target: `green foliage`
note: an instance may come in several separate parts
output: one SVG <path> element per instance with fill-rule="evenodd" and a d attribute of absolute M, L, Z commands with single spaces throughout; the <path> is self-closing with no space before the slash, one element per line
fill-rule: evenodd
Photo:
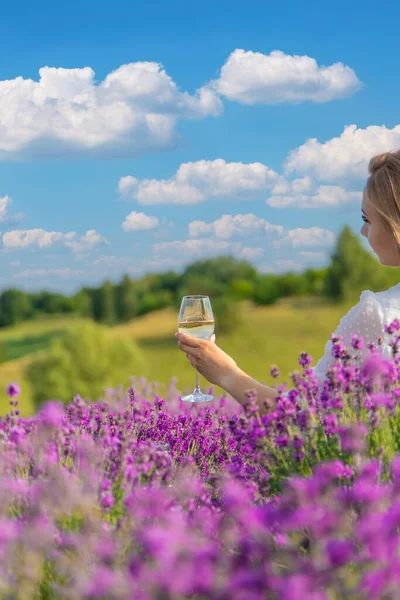
<path fill-rule="evenodd" d="M 325 284 L 327 273 L 327 268 L 317 269 L 308 269 L 304 272 L 303 276 L 307 283 L 307 294 L 319 296 L 324 295 Z"/>
<path fill-rule="evenodd" d="M 75 307 L 73 298 L 59 294 L 52 293 L 45 291 L 37 293 L 30 296 L 35 313 L 55 314 L 62 313 L 71 313 L 75 311 Z"/>
<path fill-rule="evenodd" d="M 93 317 L 98 322 L 108 324 L 110 325 L 116 322 L 116 300 L 115 289 L 112 283 L 108 280 L 103 283 L 103 285 L 93 292 L 92 298 L 93 304 Z"/>
<path fill-rule="evenodd" d="M 254 281 L 257 279 L 257 271 L 251 264 L 246 261 L 239 261 L 233 257 L 229 256 L 221 256 L 221 257 L 209 259 L 209 260 L 196 262 L 187 267 L 183 274 L 182 279 L 185 283 L 188 281 L 194 282 L 197 278 L 207 276 L 212 281 L 221 283 L 224 286 L 226 286 L 236 279 L 240 279 Z"/>
<path fill-rule="evenodd" d="M 249 299 L 253 298 L 255 291 L 255 285 L 254 281 L 241 278 L 235 278 L 228 289 L 227 293 L 233 297 L 239 299 Z"/>
<path fill-rule="evenodd" d="M 240 326 L 243 322 L 243 309 L 241 303 L 228 297 L 220 297 L 212 300 L 212 306 L 215 322 L 215 334 L 223 333 L 224 334 L 232 332 Z"/>
<path fill-rule="evenodd" d="M 29 295 L 17 289 L 10 289 L 3 292 L 0 297 L 0 327 L 14 325 L 23 320 L 31 318 L 33 314 L 33 310 L 32 301 Z"/>
<path fill-rule="evenodd" d="M 218 297 L 222 297 L 226 289 L 226 285 L 221 281 L 213 277 L 212 273 L 208 273 L 198 274 L 199 275 L 192 274 L 188 277 L 184 279 L 184 282 L 178 293 L 178 300 L 180 304 L 182 296 L 199 294 L 208 296 L 213 300 Z"/>
<path fill-rule="evenodd" d="M 166 290 L 162 290 L 158 292 L 149 292 L 142 295 L 138 303 L 138 307 L 136 312 L 137 316 L 140 316 L 147 313 L 151 312 L 155 310 L 160 310 L 172 304 L 172 293 Z"/>
<path fill-rule="evenodd" d="M 346 225 L 338 238 L 336 246 L 331 258 L 331 263 L 327 273 L 325 291 L 326 295 L 335 300 L 349 302 L 358 300 L 361 292 L 366 289 L 366 285 L 372 291 L 378 291 L 384 288 L 388 279 L 377 258 L 363 248 L 357 236 Z"/>
<path fill-rule="evenodd" d="M 261 305 L 272 305 L 278 300 L 281 295 L 281 288 L 278 276 L 270 274 L 260 275 L 258 277 L 253 296 L 253 300 L 256 304 Z"/>
<path fill-rule="evenodd" d="M 281 296 L 285 297 L 307 295 L 308 289 L 307 281 L 302 274 L 290 272 L 280 275 L 279 280 L 281 292 Z"/>
<path fill-rule="evenodd" d="M 182 284 L 177 295 L 177 304 L 181 303 L 181 298 L 186 295 L 199 294 L 207 295 L 211 298 L 214 312 L 223 316 L 223 327 L 226 332 L 237 325 L 240 310 L 236 308 L 232 309 L 232 305 L 236 304 L 233 300 L 248 299 L 253 296 L 257 279 L 257 272 L 252 265 L 245 261 L 240 261 L 228 255 L 203 261 L 198 261 L 187 267 L 182 276 Z"/>
<path fill-rule="evenodd" d="M 137 313 L 138 297 L 137 288 L 134 281 L 126 273 L 121 282 L 116 289 L 116 306 L 117 320 L 120 322 L 125 322 L 134 318 Z"/>
<path fill-rule="evenodd" d="M 27 369 L 26 375 L 32 387 L 33 393 L 33 402 L 37 408 L 43 400 L 54 399 L 69 403 L 76 394 L 95 400 L 101 397 L 106 387 L 116 386 L 123 382 L 128 385 L 129 376 L 136 374 L 143 363 L 141 356 L 136 344 L 123 338 L 118 338 L 114 336 L 103 326 L 88 322 L 83 325 L 73 327 L 63 338 L 54 341 L 49 351 L 34 357 Z"/>
<path fill-rule="evenodd" d="M 93 313 L 92 296 L 90 292 L 87 288 L 83 288 L 73 296 L 74 312 L 83 317 L 93 317 Z"/>

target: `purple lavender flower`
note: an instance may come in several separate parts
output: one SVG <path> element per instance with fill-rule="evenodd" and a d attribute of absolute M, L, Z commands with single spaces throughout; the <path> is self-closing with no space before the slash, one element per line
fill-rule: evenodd
<path fill-rule="evenodd" d="M 368 432 L 368 430 L 364 423 L 355 423 L 357 424 L 345 425 L 340 425 L 338 429 L 338 433 L 342 449 L 346 452 L 361 452 L 365 448 L 366 442 L 365 438 Z"/>
<path fill-rule="evenodd" d="M 38 421 L 50 426 L 55 426 L 59 425 L 62 419 L 65 415 L 64 406 L 61 402 L 51 401 L 43 405 L 38 415 Z"/>
<path fill-rule="evenodd" d="M 280 375 L 280 370 L 277 365 L 271 365 L 270 370 L 270 375 L 274 378 L 278 378 Z"/>
<path fill-rule="evenodd" d="M 299 364 L 304 367 L 310 366 L 312 362 L 312 356 L 305 352 L 300 353 Z"/>
<path fill-rule="evenodd" d="M 339 336 L 335 337 L 337 359 L 319 394 L 306 352 L 300 356 L 305 372 L 296 371 L 292 379 L 296 387 L 279 400 L 275 412 L 255 418 L 256 396 L 250 395 L 246 411 L 228 397 L 210 407 L 183 405 L 174 386 L 166 399 L 159 397 L 157 388 L 143 379 L 141 389 L 108 393 L 108 401 L 83 402 L 78 393 L 69 406 L 49 402 L 31 419 L 17 419 L 14 411 L 0 419 L 0 525 L 0 553 L 8 595 L 18 594 L 17 585 L 30 585 L 36 594 L 42 584 L 42 565 L 47 561 L 58 582 L 54 589 L 61 597 L 124 598 L 199 597 L 257 600 L 267 597 L 297 598 L 359 597 L 358 580 L 368 598 L 394 592 L 400 564 L 397 555 L 400 521 L 400 466 L 398 455 L 390 462 L 390 481 L 386 457 L 400 451 L 395 410 L 400 394 L 395 388 L 400 370 L 400 359 L 363 375 L 352 363 Z M 22 551 L 38 560 L 37 577 L 33 562 L 29 569 L 17 558 Z M 371 412 L 366 427 L 364 398 L 369 398 Z M 372 460 L 365 461 L 360 453 L 367 444 Z M 385 428 L 381 436 L 380 423 L 372 420 L 378 413 Z M 342 459 L 343 452 L 359 453 L 352 457 Z M 351 561 L 353 573 L 351 578 L 346 567 Z M 161 451 L 161 444 L 169 445 L 169 452 Z M 374 380 L 370 372 L 385 375 Z"/>
<path fill-rule="evenodd" d="M 102 598 L 111 594 L 112 594 L 113 588 L 116 581 L 116 577 L 114 572 L 109 567 L 103 566 L 98 566 L 91 580 L 87 586 L 85 592 L 85 597 L 90 598 Z"/>
<path fill-rule="evenodd" d="M 339 567 L 349 562 L 354 554 L 353 545 L 350 541 L 346 540 L 336 539 L 332 539 L 327 542 L 326 547 L 326 551 L 328 559 L 331 565 L 335 567 Z"/>
<path fill-rule="evenodd" d="M 384 326 L 384 331 L 390 334 L 400 330 L 400 324 L 399 320 L 395 319 L 394 319 L 391 324 L 387 325 Z"/>
<path fill-rule="evenodd" d="M 7 395 L 10 397 L 16 397 L 20 395 L 20 387 L 18 383 L 14 382 L 14 383 L 9 384 L 6 389 L 7 391 Z"/>
<path fill-rule="evenodd" d="M 380 352 L 375 352 L 367 357 L 360 368 L 361 376 L 367 379 L 375 379 L 380 376 L 388 374 L 389 370 L 389 365 L 387 360 L 385 360 Z"/>

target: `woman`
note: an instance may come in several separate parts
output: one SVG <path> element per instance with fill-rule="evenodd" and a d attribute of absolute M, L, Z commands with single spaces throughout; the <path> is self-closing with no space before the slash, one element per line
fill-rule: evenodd
<path fill-rule="evenodd" d="M 364 222 L 360 232 L 366 238 L 382 265 L 396 267 L 400 266 L 400 151 L 376 155 L 369 163 L 369 176 L 364 190 L 362 202 L 362 218 Z M 239 368 L 234 360 L 215 344 L 215 338 L 208 340 L 199 340 L 190 336 L 177 333 L 179 347 L 187 356 L 192 365 L 211 383 L 219 386 L 234 397 L 239 403 L 244 404 L 247 398 L 246 394 L 250 389 L 256 392 L 261 414 L 274 410 L 276 404 L 275 399 L 278 394 L 276 390 L 258 382 Z M 388 325 L 396 318 L 400 320 L 400 283 L 388 290 L 375 293 L 368 290 L 362 292 L 359 303 L 350 310 L 341 320 L 335 334 L 344 336 L 342 341 L 351 353 L 351 338 L 353 334 L 363 335 L 364 339 L 364 349 L 358 352 L 364 357 L 369 354 L 367 343 L 376 341 L 377 336 L 383 336 L 384 342 L 380 352 L 387 358 L 391 358 L 391 350 L 388 344 L 390 340 L 384 333 L 384 325 Z M 334 360 L 331 354 L 332 341 L 328 339 L 324 355 L 313 369 L 320 383 L 323 381 L 328 368 Z"/>

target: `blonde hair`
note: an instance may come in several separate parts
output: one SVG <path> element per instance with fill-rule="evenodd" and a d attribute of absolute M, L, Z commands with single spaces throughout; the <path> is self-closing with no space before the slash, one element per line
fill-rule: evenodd
<path fill-rule="evenodd" d="M 381 217 L 383 224 L 395 239 L 399 247 L 400 253 L 400 150 L 396 151 L 388 152 L 374 156 L 369 163 L 368 170 L 370 174 L 367 181 L 365 189 L 369 200 Z"/>

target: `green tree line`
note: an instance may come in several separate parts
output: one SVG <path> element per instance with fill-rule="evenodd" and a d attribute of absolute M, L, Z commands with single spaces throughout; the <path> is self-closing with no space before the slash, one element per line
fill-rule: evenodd
<path fill-rule="evenodd" d="M 0 327 L 13 325 L 23 321 L 53 314 L 73 314 L 90 318 L 99 323 L 110 325 L 125 322 L 150 312 L 170 306 L 178 309 L 182 296 L 189 294 L 206 294 L 212 298 L 215 314 L 223 313 L 226 321 L 227 312 L 236 300 L 248 299 L 259 305 L 272 305 L 280 298 L 292 296 L 325 296 L 335 302 L 358 300 L 361 291 L 367 288 L 375 292 L 397 284 L 397 270 L 382 266 L 374 256 L 363 248 L 358 237 L 346 226 L 342 231 L 333 250 L 328 267 L 320 269 L 308 269 L 301 273 L 289 272 L 283 274 L 259 273 L 249 262 L 225 256 L 194 262 L 181 273 L 170 271 L 160 274 L 148 274 L 139 279 L 133 279 L 125 274 L 117 285 L 108 280 L 98 287 L 84 287 L 72 296 L 45 291 L 30 293 L 15 289 L 5 289 L 0 296 Z"/>

